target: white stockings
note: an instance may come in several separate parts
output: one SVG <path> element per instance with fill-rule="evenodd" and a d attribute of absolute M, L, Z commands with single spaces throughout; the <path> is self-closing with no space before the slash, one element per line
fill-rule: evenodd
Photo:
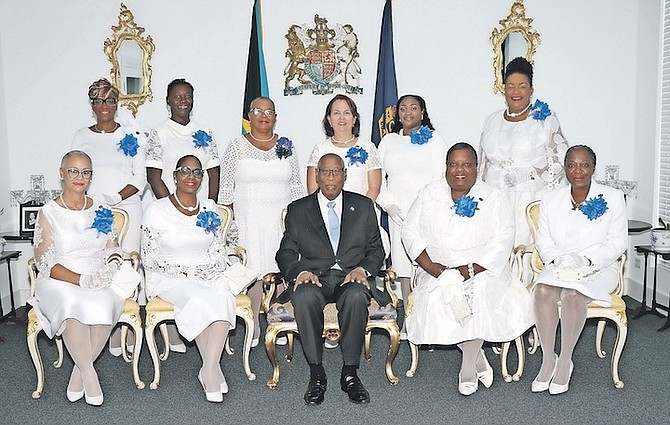
<path fill-rule="evenodd" d="M 64 331 L 63 330 L 62 337 L 67 349 L 75 364 L 71 375 L 70 382 L 68 387 L 70 391 L 81 391 L 82 386 L 88 396 L 94 397 L 102 395 L 102 390 L 95 370 L 93 364 L 103 349 L 111 332 L 111 326 L 107 325 L 85 325 L 74 319 L 67 319 Z"/>
<path fill-rule="evenodd" d="M 225 382 L 225 378 L 221 369 L 220 364 L 221 357 L 229 331 L 230 324 L 222 321 L 217 321 L 208 326 L 195 340 L 202 359 L 202 366 L 201 373 L 203 383 L 207 392 L 217 392 Z"/>

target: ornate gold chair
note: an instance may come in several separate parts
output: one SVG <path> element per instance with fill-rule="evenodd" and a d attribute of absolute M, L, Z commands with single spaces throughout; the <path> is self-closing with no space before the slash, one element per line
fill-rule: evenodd
<path fill-rule="evenodd" d="M 150 385 L 150 389 L 157 389 L 160 383 L 160 362 L 168 359 L 169 351 L 166 321 L 174 321 L 174 305 L 158 297 L 153 297 L 146 303 L 145 333 L 154 368 L 154 376 Z M 241 317 L 245 323 L 245 337 L 243 347 L 243 365 L 246 376 L 251 382 L 257 378 L 251 370 L 249 360 L 254 328 L 253 316 L 250 298 L 246 294 L 242 293 L 236 296 L 236 316 Z M 219 205 L 218 210 L 222 223 L 221 227 L 224 239 L 230 227 L 233 216 L 232 210 L 225 206 Z M 244 264 L 246 264 L 246 250 L 240 246 L 235 247 L 227 247 L 227 256 L 235 256 Z M 155 333 L 155 326 L 159 326 L 164 345 L 163 352 L 159 354 L 156 342 Z M 234 353 L 227 340 L 226 345 L 226 351 L 230 354 Z"/>
<path fill-rule="evenodd" d="M 263 278 L 264 291 L 261 308 L 266 314 L 267 326 L 265 336 L 265 345 L 267 354 L 273 368 L 272 375 L 266 386 L 275 389 L 279 382 L 279 363 L 276 351 L 276 338 L 279 333 L 286 332 L 288 339 L 288 351 L 286 358 L 288 362 L 293 360 L 294 334 L 298 333 L 297 324 L 295 320 L 293 305 L 290 301 L 284 304 L 273 302 L 277 284 L 285 284 L 281 275 L 277 273 L 268 273 Z M 400 333 L 397 323 L 397 314 L 398 298 L 393 288 L 393 284 L 397 277 L 393 270 L 389 269 L 381 272 L 376 278 L 377 284 L 382 284 L 391 297 L 391 303 L 381 307 L 373 297 L 368 308 L 369 314 L 365 335 L 364 354 L 366 360 L 370 360 L 371 356 L 370 343 L 372 329 L 382 329 L 388 333 L 390 340 L 385 365 L 385 370 L 387 378 L 391 384 L 397 384 L 399 379 L 392 370 L 392 364 L 399 348 L 400 338 Z M 340 336 L 336 304 L 330 302 L 324 309 L 324 338 L 334 342 L 338 341 Z M 282 231 L 284 231 L 284 221 L 286 214 L 285 208 L 281 216 Z"/>
<path fill-rule="evenodd" d="M 126 362 L 132 362 L 132 374 L 135 385 L 139 389 L 143 389 L 145 385 L 139 376 L 138 370 L 140 350 L 143 334 L 139 306 L 134 298 L 128 298 L 125 302 L 124 310 L 118 322 L 122 325 L 122 341 L 125 341 L 128 326 L 132 328 L 135 334 L 135 349 L 129 358 L 127 351 L 123 349 L 123 357 Z M 42 329 L 34 310 L 30 309 L 28 313 L 27 336 L 27 343 L 37 376 L 37 388 L 32 394 L 32 398 L 41 398 L 44 386 L 44 367 L 38 346 L 37 336 Z M 113 223 L 114 230 L 118 236 L 119 243 L 121 243 L 127 231 L 128 221 L 128 215 L 123 209 L 112 208 L 114 218 Z M 38 273 L 34 258 L 28 260 L 28 269 L 31 286 L 30 290 L 31 296 L 34 296 L 36 282 Z M 52 364 L 57 368 L 61 368 L 63 360 L 63 342 L 61 336 L 56 336 L 55 341 L 58 355 L 57 360 Z M 131 252 L 130 258 L 136 270 L 139 265 L 139 255 L 135 252 Z"/>
<path fill-rule="evenodd" d="M 623 288 L 623 270 L 626 258 L 625 252 L 617 261 L 618 279 L 617 287 L 612 293 L 612 306 L 604 307 L 591 303 L 587 307 L 587 319 L 598 318 L 595 343 L 596 353 L 600 358 L 605 358 L 607 354 L 602 348 L 602 341 L 607 319 L 611 321 L 616 325 L 617 334 L 613 349 L 611 364 L 611 371 L 613 383 L 616 388 L 624 388 L 624 383 L 620 380 L 618 370 L 619 362 L 627 337 L 627 324 L 626 305 L 622 298 Z M 529 204 L 526 209 L 526 217 L 531 229 L 533 240 L 536 241 L 540 210 L 540 202 L 536 201 Z M 544 267 L 544 264 L 537 249 L 533 249 L 530 264 L 534 282 Z M 528 350 L 532 355 L 540 344 L 536 329 L 533 329 L 531 344 Z M 560 301 L 559 303 L 559 315 L 560 313 Z"/>

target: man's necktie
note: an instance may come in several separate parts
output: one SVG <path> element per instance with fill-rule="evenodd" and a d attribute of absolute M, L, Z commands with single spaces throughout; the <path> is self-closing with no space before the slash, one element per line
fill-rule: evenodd
<path fill-rule="evenodd" d="M 337 253 L 338 246 L 340 234 L 340 223 L 334 208 L 336 204 L 333 200 L 327 203 L 328 211 L 328 222 L 330 238 L 331 243 L 334 253 Z"/>

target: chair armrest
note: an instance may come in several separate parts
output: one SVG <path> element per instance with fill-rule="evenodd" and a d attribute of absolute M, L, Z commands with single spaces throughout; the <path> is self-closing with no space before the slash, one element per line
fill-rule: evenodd
<path fill-rule="evenodd" d="M 232 246 L 226 245 L 225 249 L 226 251 L 226 255 L 228 256 L 232 256 L 237 257 L 242 264 L 246 266 L 247 260 L 247 256 L 246 249 L 242 246 L 238 245 L 236 246 Z"/>
<path fill-rule="evenodd" d="M 284 277 L 279 273 L 271 272 L 266 274 L 262 277 L 263 291 L 261 302 L 261 309 L 266 312 L 269 311 L 269 308 L 272 303 L 274 296 L 276 292 L 276 284 L 284 284 Z"/>
<path fill-rule="evenodd" d="M 391 268 L 380 271 L 376 277 L 384 279 L 384 287 L 391 299 L 391 302 L 394 307 L 398 307 L 398 298 L 393 285 L 397 279 L 397 275 L 395 271 Z"/>

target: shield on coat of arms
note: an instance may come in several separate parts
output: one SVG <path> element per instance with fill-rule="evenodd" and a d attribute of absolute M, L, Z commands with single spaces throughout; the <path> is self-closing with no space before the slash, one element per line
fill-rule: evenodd
<path fill-rule="evenodd" d="M 313 81 L 321 83 L 326 83 L 330 81 L 339 74 L 339 65 L 337 60 L 336 53 L 333 49 L 328 49 L 323 51 L 315 49 L 310 51 L 308 54 L 309 61 L 305 63 L 305 71 Z"/>

